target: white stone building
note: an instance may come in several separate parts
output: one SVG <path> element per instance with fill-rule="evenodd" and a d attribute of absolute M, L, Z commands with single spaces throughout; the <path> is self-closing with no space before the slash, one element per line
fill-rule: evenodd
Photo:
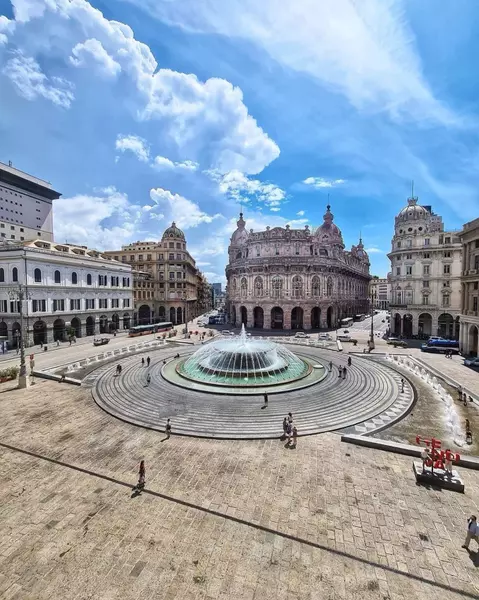
<path fill-rule="evenodd" d="M 328 204 L 323 224 L 312 233 L 307 225 L 303 230 L 277 227 L 258 232 L 247 231 L 242 213 L 237 223 L 237 229 L 232 235 L 229 250 L 229 263 L 226 268 L 227 288 L 227 308 L 230 322 L 238 327 L 242 322 L 248 327 L 271 329 L 305 329 L 336 328 L 340 319 L 368 312 L 369 259 L 361 240 L 349 251 L 345 250 L 341 231 L 333 222 L 333 217 Z"/>
<path fill-rule="evenodd" d="M 23 309 L 25 338 L 25 345 L 40 344 L 67 339 L 68 333 L 73 330 L 76 337 L 91 336 L 129 327 L 132 321 L 133 310 L 132 275 L 130 265 L 120 263 L 95 250 L 84 247 L 37 240 L 24 242 L 15 242 L 0 244 L 0 338 L 8 338 L 10 345 L 17 345 L 20 327 L 20 313 L 18 301 L 11 297 L 22 286 L 26 293 Z"/>
<path fill-rule="evenodd" d="M 479 336 L 479 218 L 465 224 L 460 234 L 463 247 L 462 280 L 462 307 L 460 321 L 460 348 L 462 353 L 466 355 L 473 355 L 477 356 L 479 352 L 479 344 L 478 340 Z"/>
<path fill-rule="evenodd" d="M 391 296 L 391 284 L 388 278 L 380 278 L 374 275 L 370 282 L 369 287 L 369 296 L 373 299 L 374 307 L 381 310 L 388 310 Z"/>
<path fill-rule="evenodd" d="M 391 252 L 387 255 L 391 261 L 391 299 L 390 303 L 391 319 L 391 335 L 402 335 L 406 338 L 436 335 L 453 339 L 459 339 L 459 317 L 461 310 L 461 289 L 462 245 L 457 231 L 445 231 L 441 216 L 435 215 L 430 206 L 422 206 L 417 203 L 417 198 L 410 198 L 406 207 L 402 209 L 395 219 L 395 227 Z"/>
<path fill-rule="evenodd" d="M 0 163 L 0 241 L 23 241 L 35 239 L 41 239 L 47 241 L 53 241 L 53 228 L 52 201 L 62 196 L 53 189 L 50 183 L 20 171 L 9 164 Z"/>

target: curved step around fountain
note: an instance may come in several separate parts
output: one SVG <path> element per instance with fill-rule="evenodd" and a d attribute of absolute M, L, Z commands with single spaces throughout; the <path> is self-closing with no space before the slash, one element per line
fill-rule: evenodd
<path fill-rule="evenodd" d="M 308 347 L 301 353 L 310 360 L 327 365 L 331 359 L 335 365 L 321 383 L 305 389 L 270 395 L 267 408 L 263 409 L 263 393 L 253 396 L 227 396 L 186 390 L 173 385 L 163 379 L 161 373 L 164 358 L 171 357 L 171 349 L 161 349 L 150 352 L 152 360 L 149 368 L 142 366 L 139 356 L 121 358 L 122 374 L 118 378 L 115 374 L 116 364 L 104 365 L 85 378 L 84 385 L 91 387 L 94 400 L 105 411 L 122 420 L 140 426 L 163 431 L 167 418 L 171 418 L 174 432 L 184 435 L 230 439 L 278 438 L 282 432 L 282 421 L 287 412 L 292 412 L 300 435 L 319 433 L 364 426 L 367 433 L 384 427 L 387 420 L 396 421 L 410 409 L 415 397 L 413 388 L 407 379 L 404 392 L 400 391 L 401 375 L 383 361 L 353 358 L 353 364 L 348 369 L 346 379 L 338 379 L 338 367 L 347 364 L 347 357 L 331 351 Z M 186 355 L 192 352 L 190 348 L 180 353 Z M 151 377 L 151 384 L 147 385 L 147 372 Z"/>

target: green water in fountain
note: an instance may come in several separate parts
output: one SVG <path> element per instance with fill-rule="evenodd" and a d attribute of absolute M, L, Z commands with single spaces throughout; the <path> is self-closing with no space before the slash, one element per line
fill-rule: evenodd
<path fill-rule="evenodd" d="M 177 369 L 178 374 L 186 378 L 205 383 L 223 385 L 231 385 L 236 387 L 262 385 L 273 385 L 287 382 L 302 378 L 310 372 L 311 368 L 305 361 L 293 354 L 290 350 L 279 344 L 268 341 L 251 339 L 247 336 L 243 325 L 240 335 L 211 342 L 198 350 L 189 358 L 178 364 Z"/>

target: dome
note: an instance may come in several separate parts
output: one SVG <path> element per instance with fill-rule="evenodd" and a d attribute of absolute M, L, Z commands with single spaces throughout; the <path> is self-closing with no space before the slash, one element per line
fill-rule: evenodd
<path fill-rule="evenodd" d="M 167 238 L 181 238 L 179 239 L 185 240 L 185 236 L 183 232 L 177 227 L 175 222 L 173 221 L 171 226 L 166 229 L 163 234 L 162 239 L 163 240 Z"/>
<path fill-rule="evenodd" d="M 231 245 L 241 245 L 247 242 L 248 237 L 248 233 L 245 228 L 245 222 L 243 218 L 243 214 L 241 212 L 240 217 L 237 223 L 237 228 L 232 235 L 231 240 Z"/>
<path fill-rule="evenodd" d="M 322 225 L 316 230 L 315 234 L 321 242 L 329 244 L 339 244 L 344 247 L 341 230 L 333 223 L 334 216 L 330 210 L 330 205 L 327 205 L 327 211 L 323 217 L 324 221 Z"/>
<path fill-rule="evenodd" d="M 426 208 L 422 206 L 417 204 L 418 199 L 413 197 L 408 199 L 408 205 L 401 210 L 398 217 L 405 220 L 412 219 L 418 219 L 427 217 L 430 213 Z"/>

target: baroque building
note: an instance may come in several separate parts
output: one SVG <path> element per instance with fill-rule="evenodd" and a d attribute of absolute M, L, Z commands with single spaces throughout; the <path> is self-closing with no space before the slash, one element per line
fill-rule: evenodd
<path fill-rule="evenodd" d="M 462 250 L 458 231 L 445 231 L 442 218 L 434 213 L 431 206 L 420 206 L 417 198 L 412 197 L 395 218 L 395 227 L 391 251 L 388 255 L 391 262 L 391 299 L 390 303 L 391 319 L 391 334 L 408 338 L 419 336 L 424 338 L 434 335 L 455 339 L 459 339 L 459 317 L 461 310 L 461 286 Z"/>
<path fill-rule="evenodd" d="M 32 241 L 13 241 L 0 244 L 0 337 L 9 341 L 10 346 L 17 346 L 21 333 L 21 323 L 23 315 L 25 345 L 50 343 L 57 340 L 63 341 L 72 335 L 80 337 L 110 332 L 119 329 L 129 328 L 133 313 L 132 280 L 131 268 L 112 259 L 101 252 L 82 246 L 62 244 L 37 239 Z M 21 285 L 25 297 L 21 307 L 17 293 Z"/>
<path fill-rule="evenodd" d="M 146 324 L 170 320 L 173 324 L 185 323 L 185 317 L 190 320 L 205 311 L 205 306 L 209 306 L 204 298 L 206 281 L 196 267 L 195 261 L 189 253 L 184 233 L 174 223 L 163 232 L 161 241 L 140 241 L 124 246 L 119 250 L 104 253 L 123 264 L 129 264 L 133 269 L 134 301 L 135 305 L 134 324 Z"/>
<path fill-rule="evenodd" d="M 242 213 L 237 223 L 237 228 L 231 238 L 229 249 L 229 263 L 226 268 L 227 288 L 227 308 L 230 322 L 236 326 L 243 324 L 248 327 L 271 329 L 306 329 L 335 328 L 343 318 L 368 311 L 369 259 L 361 240 L 350 251 L 346 251 L 340 229 L 333 222 L 333 215 L 328 204 L 323 224 L 312 233 L 307 225 L 302 229 L 293 229 L 289 226 L 270 228 L 260 232 L 248 231 Z"/>
<path fill-rule="evenodd" d="M 461 241 L 463 246 L 462 267 L 462 302 L 460 322 L 460 348 L 462 353 L 466 355 L 473 355 L 477 356 L 479 352 L 479 240 L 479 218 L 465 224 L 460 234 Z"/>

